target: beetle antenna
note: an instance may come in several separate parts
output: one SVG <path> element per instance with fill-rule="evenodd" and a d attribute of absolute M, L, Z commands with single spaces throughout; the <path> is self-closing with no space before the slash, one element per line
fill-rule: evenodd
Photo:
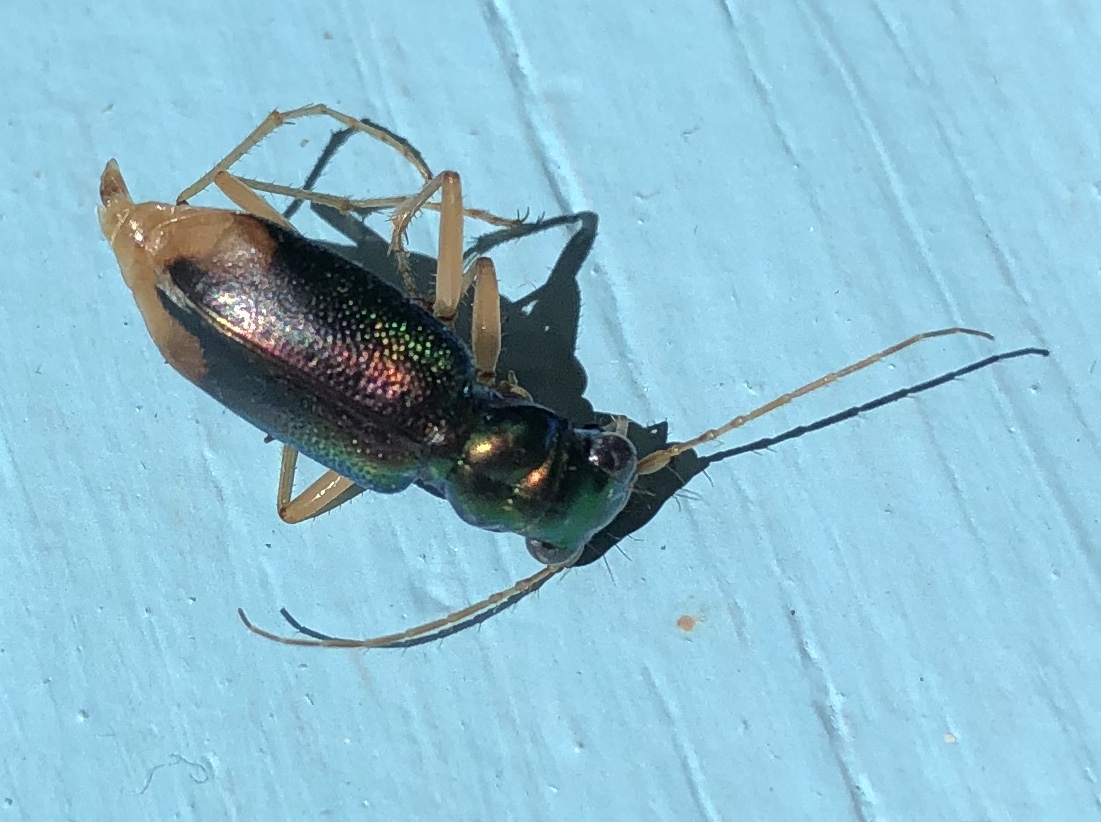
<path fill-rule="evenodd" d="M 692 439 L 674 444 L 648 455 L 639 461 L 637 473 L 642 476 L 654 473 L 666 467 L 674 458 L 702 444 L 713 441 L 735 429 L 799 398 L 863 369 L 921 341 L 948 335 L 959 334 L 975 336 L 993 340 L 994 336 L 982 331 L 961 327 L 952 327 L 917 334 L 839 370 L 832 372 L 793 391 L 783 395 L 748 413 L 736 417 L 718 428 L 711 429 Z"/>

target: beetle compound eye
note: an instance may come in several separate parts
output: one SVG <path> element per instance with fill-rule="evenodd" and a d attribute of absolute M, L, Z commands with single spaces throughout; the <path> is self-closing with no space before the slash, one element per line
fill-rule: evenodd
<path fill-rule="evenodd" d="M 610 476 L 616 477 L 626 472 L 634 470 L 636 459 L 635 449 L 629 440 L 617 434 L 604 434 L 594 439 L 590 448 L 588 458 L 589 462 Z"/>

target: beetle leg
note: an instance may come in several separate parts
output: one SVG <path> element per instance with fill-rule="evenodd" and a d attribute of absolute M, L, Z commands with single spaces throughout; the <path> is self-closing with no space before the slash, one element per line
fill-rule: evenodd
<path fill-rule="evenodd" d="M 639 461 L 637 471 L 638 476 L 654 473 L 664 468 L 676 457 L 698 446 L 714 440 L 741 426 L 816 390 L 863 369 L 923 340 L 954 334 L 965 334 L 993 340 L 993 336 L 985 332 L 961 327 L 953 327 L 918 334 L 850 365 L 826 375 L 769 402 L 752 411 L 734 418 L 720 427 L 711 429 L 688 441 L 673 444 L 666 448 L 650 454 Z"/>
<path fill-rule="evenodd" d="M 352 131 L 362 133 L 388 145 L 402 155 L 417 171 L 426 182 L 432 180 L 433 174 L 418 150 L 407 141 L 391 131 L 366 119 L 358 119 L 321 104 L 317 104 L 286 111 L 273 111 L 237 146 L 196 182 L 179 194 L 177 203 L 188 200 L 213 184 L 221 188 L 217 181 L 219 175 L 225 173 L 249 151 L 280 127 L 297 119 L 315 116 L 328 116 Z M 317 193 L 306 189 L 279 185 L 237 176 L 241 184 L 256 191 L 283 195 L 317 204 L 330 206 L 342 211 L 386 209 L 398 206 L 408 200 L 406 196 L 374 198 L 350 198 Z M 514 227 L 520 224 L 520 220 L 503 218 L 481 209 L 465 209 L 466 216 L 500 227 Z M 442 208 L 440 203 L 423 203 L 420 207 L 438 211 Z M 246 210 L 255 213 L 251 207 Z"/>
<path fill-rule="evenodd" d="M 409 199 L 409 195 L 369 198 L 354 198 L 322 193 L 299 187 L 287 186 L 258 180 L 233 174 L 238 181 L 254 191 L 274 194 L 333 208 L 342 212 L 363 211 L 374 211 L 397 208 Z M 502 217 L 482 209 L 464 208 L 463 213 L 465 217 L 499 227 L 516 229 L 526 224 L 522 219 Z M 425 202 L 419 208 L 437 212 L 442 211 L 442 204 L 438 202 Z"/>
<path fill-rule="evenodd" d="M 489 257 L 478 257 L 471 267 L 474 293 L 472 303 L 471 348 L 479 382 L 486 386 L 496 387 L 499 392 L 532 401 L 531 395 L 518 384 L 515 373 L 510 371 L 504 380 L 498 382 L 496 378 L 497 364 L 501 350 L 501 318 L 499 289 L 494 265 Z"/>
<path fill-rule="evenodd" d="M 292 120 L 315 116 L 328 116 L 350 130 L 366 134 L 386 144 L 401 154 L 418 172 L 425 181 L 430 180 L 433 175 L 420 153 L 407 141 L 390 131 L 372 122 L 352 117 L 322 104 L 314 104 L 287 111 L 273 111 L 239 144 L 202 177 L 178 196 L 177 203 L 186 201 L 212 184 L 219 172 L 228 171 L 237 161 L 274 131 Z"/>
<path fill-rule="evenodd" d="M 244 212 L 276 223 L 294 233 L 299 233 L 295 227 L 265 200 L 261 197 L 246 183 L 239 178 L 226 171 L 221 171 L 214 177 L 213 184 L 222 191 L 228 199 Z"/>
<path fill-rule="evenodd" d="M 360 489 L 352 481 L 335 472 L 328 470 L 298 495 L 293 495 L 293 488 L 298 452 L 293 446 L 283 445 L 279 482 L 277 490 L 277 510 L 281 519 L 288 524 L 295 524 L 312 518 L 332 510 L 358 493 Z"/>
<path fill-rule="evenodd" d="M 533 575 L 476 603 L 454 612 L 446 616 L 400 632 L 366 639 L 359 639 L 327 636 L 303 628 L 284 611 L 284 617 L 308 636 L 300 637 L 278 635 L 253 625 L 242 609 L 238 609 L 239 617 L 250 631 L 269 640 L 293 646 L 362 649 L 400 646 L 422 637 L 433 637 L 463 628 L 487 616 L 541 586 L 554 575 L 569 565 L 546 566 Z"/>
<path fill-rule="evenodd" d="M 473 266 L 474 288 L 472 311 L 471 346 L 479 381 L 486 385 L 491 385 L 495 383 L 497 362 L 501 351 L 501 322 L 499 289 L 494 265 L 489 257 L 478 257 Z"/>
<path fill-rule="evenodd" d="M 370 211 L 396 208 L 409 200 L 408 196 L 353 199 L 321 193 L 299 188 L 268 183 L 238 176 L 228 172 L 219 172 L 212 183 L 229 199 L 243 211 L 277 223 L 290 230 L 297 231 L 289 221 L 256 192 L 272 193 L 331 207 L 341 211 L 364 210 Z M 485 210 L 464 208 L 463 216 L 493 225 L 514 228 L 522 224 L 520 220 L 499 217 Z M 442 203 L 428 202 L 421 205 L 423 209 L 438 211 L 442 210 Z"/>
<path fill-rule="evenodd" d="M 461 181 L 457 171 L 444 171 L 427 182 L 417 193 L 410 196 L 397 206 L 390 218 L 393 225 L 390 250 L 397 257 L 399 270 L 405 281 L 406 291 L 412 295 L 414 290 L 404 244 L 404 238 L 411 221 L 437 191 L 441 192 L 439 241 L 433 314 L 449 326 L 453 325 L 462 295 L 463 269 L 463 215 Z"/>

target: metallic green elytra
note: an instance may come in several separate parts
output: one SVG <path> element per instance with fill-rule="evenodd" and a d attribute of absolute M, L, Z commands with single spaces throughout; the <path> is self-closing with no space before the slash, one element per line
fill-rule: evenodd
<path fill-rule="evenodd" d="M 566 564 L 624 507 L 637 473 L 635 448 L 620 434 L 577 428 L 549 409 L 478 383 L 469 348 L 440 320 L 381 279 L 326 248 L 272 222 L 244 213 L 182 205 L 134 204 L 112 162 L 102 177 L 100 220 L 153 339 L 170 364 L 187 379 L 259 429 L 366 489 L 391 494 L 416 483 L 448 500 L 462 520 L 481 528 L 524 535 L 533 554 L 545 564 Z"/>

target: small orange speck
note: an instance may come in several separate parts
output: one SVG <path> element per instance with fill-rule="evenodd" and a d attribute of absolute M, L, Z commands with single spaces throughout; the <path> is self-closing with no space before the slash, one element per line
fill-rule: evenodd
<path fill-rule="evenodd" d="M 684 614 L 677 619 L 676 624 L 678 628 L 685 632 L 691 632 L 696 628 L 697 621 L 693 616 Z"/>

